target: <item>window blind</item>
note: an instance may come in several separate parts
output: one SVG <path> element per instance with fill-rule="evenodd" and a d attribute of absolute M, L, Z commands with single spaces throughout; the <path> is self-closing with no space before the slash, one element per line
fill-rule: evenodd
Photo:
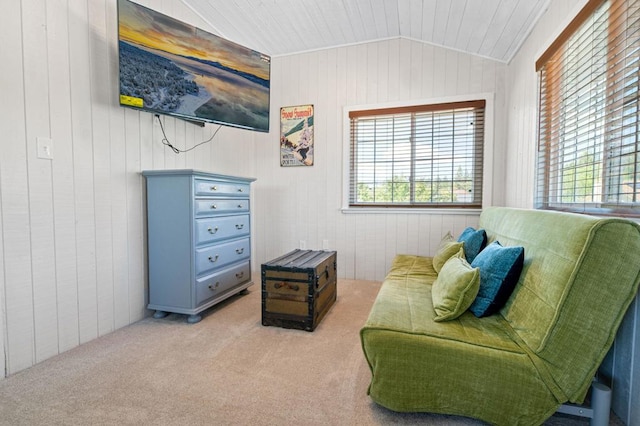
<path fill-rule="evenodd" d="M 402 207 L 482 207 L 482 166 L 484 139 L 485 100 L 474 101 L 355 111 L 349 113 L 351 131 L 350 136 L 350 186 L 349 206 Z"/>
<path fill-rule="evenodd" d="M 598 0 L 589 2 L 584 9 L 536 63 L 540 78 L 537 185 L 535 203 L 536 207 L 606 214 L 640 214 L 640 108 L 638 87 L 640 75 L 640 0 Z"/>

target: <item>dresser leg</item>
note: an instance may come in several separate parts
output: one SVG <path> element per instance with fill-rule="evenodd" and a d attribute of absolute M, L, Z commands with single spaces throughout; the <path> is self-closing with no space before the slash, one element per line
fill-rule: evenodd
<path fill-rule="evenodd" d="M 158 310 L 154 313 L 153 318 L 158 319 L 159 319 L 166 317 L 168 314 L 168 312 L 165 312 L 163 311 Z"/>
<path fill-rule="evenodd" d="M 195 315 L 190 315 L 188 316 L 187 321 L 189 324 L 193 324 L 198 322 L 201 320 L 201 316 L 199 315 L 193 314 Z"/>

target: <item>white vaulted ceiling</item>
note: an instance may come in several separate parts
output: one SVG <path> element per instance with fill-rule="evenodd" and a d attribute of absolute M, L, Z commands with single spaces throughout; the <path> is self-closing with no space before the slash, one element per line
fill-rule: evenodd
<path fill-rule="evenodd" d="M 378 40 L 402 37 L 458 50 L 508 63 L 513 57 L 537 20 L 546 9 L 550 0 L 181 0 L 214 28 L 220 36 L 260 52 L 275 56 Z"/>

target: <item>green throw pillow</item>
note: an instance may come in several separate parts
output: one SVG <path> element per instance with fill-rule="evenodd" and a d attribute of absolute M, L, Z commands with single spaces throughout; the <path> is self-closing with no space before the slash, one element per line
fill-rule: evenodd
<path fill-rule="evenodd" d="M 478 293 L 480 282 L 480 273 L 478 268 L 472 268 L 466 260 L 462 248 L 457 254 L 446 261 L 432 287 L 432 300 L 436 316 L 433 320 L 437 322 L 452 320 L 458 317 L 468 309 L 475 299 Z"/>
<path fill-rule="evenodd" d="M 445 235 L 441 241 L 439 246 L 432 260 L 434 270 L 439 273 L 442 267 L 448 259 L 449 260 L 453 256 L 458 253 L 463 246 L 464 242 L 457 242 L 451 234 L 450 232 Z"/>

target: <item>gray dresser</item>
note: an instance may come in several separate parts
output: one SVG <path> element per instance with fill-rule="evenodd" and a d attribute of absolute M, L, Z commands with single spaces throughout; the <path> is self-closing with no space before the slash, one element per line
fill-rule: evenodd
<path fill-rule="evenodd" d="M 156 309 L 155 318 L 162 318 L 170 312 L 190 315 L 187 322 L 194 323 L 201 320 L 200 312 L 244 290 L 251 285 L 250 199 L 250 185 L 255 179 L 221 175 L 188 169 L 190 170 L 155 170 L 141 172 L 146 177 L 147 199 L 147 230 L 149 277 L 149 309 Z"/>

